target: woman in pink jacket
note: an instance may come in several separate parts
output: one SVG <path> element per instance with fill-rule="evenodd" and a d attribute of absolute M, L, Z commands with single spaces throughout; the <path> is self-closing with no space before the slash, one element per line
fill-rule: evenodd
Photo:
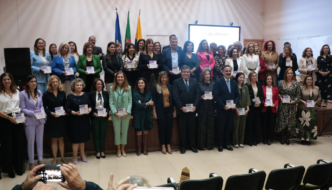
<path fill-rule="evenodd" d="M 208 70 L 213 71 L 215 64 L 215 62 L 213 54 L 209 51 L 209 47 L 207 42 L 205 39 L 201 41 L 198 48 L 197 53 L 196 53 L 199 59 L 200 63 L 200 71 L 202 71 L 204 69 L 210 69 Z M 212 78 L 213 76 L 213 72 L 211 72 Z"/>

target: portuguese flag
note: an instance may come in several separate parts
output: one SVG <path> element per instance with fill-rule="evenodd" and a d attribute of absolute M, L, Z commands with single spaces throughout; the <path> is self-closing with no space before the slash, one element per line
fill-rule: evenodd
<path fill-rule="evenodd" d="M 126 28 L 125 41 L 125 45 L 127 42 L 131 42 L 131 38 L 130 27 L 129 15 L 129 11 L 128 10 L 127 24 Z"/>

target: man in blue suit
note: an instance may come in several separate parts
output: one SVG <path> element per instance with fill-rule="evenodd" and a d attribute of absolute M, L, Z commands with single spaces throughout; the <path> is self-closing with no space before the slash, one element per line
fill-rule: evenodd
<path fill-rule="evenodd" d="M 228 65 L 226 65 L 223 70 L 224 77 L 220 78 L 215 82 L 213 92 L 213 96 L 216 100 L 217 106 L 217 112 L 218 124 L 217 128 L 218 150 L 220 152 L 222 152 L 224 148 L 231 151 L 233 150 L 230 145 L 230 139 L 234 116 L 236 113 L 236 105 L 239 101 L 239 91 L 237 83 L 235 80 L 231 79 L 231 70 L 232 68 Z M 233 100 L 234 107 L 228 107 L 226 101 Z"/>
<path fill-rule="evenodd" d="M 177 43 L 178 45 L 178 40 L 176 36 L 172 36 L 170 39 L 170 48 L 164 49 L 163 52 L 162 56 L 163 60 L 163 70 L 164 70 L 168 73 L 169 77 L 169 83 L 173 85 L 173 81 L 181 77 L 181 72 L 177 73 L 175 73 L 172 71 L 172 67 L 179 67 L 179 69 L 181 68 L 183 64 L 182 62 L 183 56 L 183 52 L 181 48 L 178 48 Z"/>

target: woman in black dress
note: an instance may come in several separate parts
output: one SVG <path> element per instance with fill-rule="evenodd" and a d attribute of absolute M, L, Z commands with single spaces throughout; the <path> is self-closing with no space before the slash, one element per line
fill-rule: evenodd
<path fill-rule="evenodd" d="M 153 40 L 151 39 L 147 39 L 145 45 L 146 47 L 145 51 L 140 54 L 139 58 L 139 62 L 138 67 L 141 71 L 141 77 L 145 78 L 150 86 L 149 85 L 149 89 L 151 89 L 151 87 L 155 85 L 159 75 L 160 70 L 161 72 L 162 66 L 162 58 L 161 54 L 158 54 L 154 53 L 153 46 Z M 156 68 L 153 68 L 152 64 L 150 63 L 155 62 L 156 64 Z"/>
<path fill-rule="evenodd" d="M 116 51 L 116 44 L 113 42 L 109 42 L 107 46 L 107 53 L 104 57 L 104 59 L 102 63 L 103 64 L 103 68 L 105 72 L 105 79 L 106 89 L 109 93 L 111 85 L 113 84 L 114 78 L 115 73 L 116 73 L 123 70 L 123 64 L 121 56 Z"/>
<path fill-rule="evenodd" d="M 67 96 L 67 104 L 66 108 L 67 112 L 70 117 L 70 125 L 68 129 L 69 140 L 72 144 L 73 152 L 73 162 L 75 165 L 79 162 L 77 160 L 77 156 L 78 148 L 80 151 L 81 159 L 83 162 L 87 162 L 84 151 L 85 144 L 90 138 L 90 133 L 91 125 L 89 115 L 91 111 L 91 105 L 88 94 L 82 91 L 85 87 L 83 80 L 78 78 L 71 82 L 71 87 L 72 93 Z M 82 106 L 85 105 L 86 112 L 82 112 Z"/>
<path fill-rule="evenodd" d="M 190 71 L 191 75 L 190 76 L 197 79 L 198 81 L 200 69 L 200 62 L 198 56 L 194 53 L 192 53 L 194 48 L 194 46 L 193 42 L 189 41 L 186 41 L 184 45 L 183 52 L 184 52 L 183 55 L 184 56 L 182 60 L 182 65 L 179 65 L 180 69 L 183 65 L 186 65 L 190 67 Z"/>
<path fill-rule="evenodd" d="M 52 140 L 53 165 L 57 163 L 57 152 L 59 148 L 61 157 L 61 161 L 66 164 L 68 163 L 64 156 L 64 138 L 67 134 L 66 129 L 66 114 L 65 110 L 66 106 L 66 95 L 62 87 L 61 82 L 58 76 L 52 75 L 49 79 L 47 89 L 42 98 L 45 112 L 47 115 L 47 123 L 46 127 L 45 132 Z M 61 108 L 61 106 L 63 111 L 63 115 L 56 114 L 55 108 Z"/>
<path fill-rule="evenodd" d="M 197 146 L 199 150 L 203 150 L 205 149 L 212 150 L 214 146 L 214 113 L 215 107 L 213 98 L 212 94 L 214 83 L 211 76 L 211 71 L 207 69 L 203 69 L 200 76 L 201 99 L 199 106 L 198 113 L 198 137 Z M 206 93 L 211 93 L 211 99 L 208 98 Z"/>
<path fill-rule="evenodd" d="M 332 58 L 330 49 L 329 45 L 326 44 L 321 48 L 320 55 L 317 59 L 317 65 L 318 69 L 317 76 L 317 80 L 316 85 L 319 87 L 322 98 L 322 102 L 323 106 L 326 106 L 326 101 L 328 100 L 332 100 L 332 74 L 331 76 L 332 68 Z"/>

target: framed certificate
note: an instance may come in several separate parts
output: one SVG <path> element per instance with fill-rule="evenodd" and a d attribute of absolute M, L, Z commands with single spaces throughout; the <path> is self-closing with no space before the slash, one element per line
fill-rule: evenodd
<path fill-rule="evenodd" d="M 156 60 L 151 60 L 150 62 L 149 60 L 150 69 L 154 69 L 157 68 L 157 64 Z"/>
<path fill-rule="evenodd" d="M 90 74 L 94 74 L 95 73 L 94 68 L 95 67 L 86 67 L 88 73 Z"/>
<path fill-rule="evenodd" d="M 309 108 L 313 108 L 314 106 L 314 101 L 312 100 L 307 100 L 307 107 Z"/>
<path fill-rule="evenodd" d="M 176 67 L 172 67 L 172 71 L 174 74 L 178 74 L 180 71 L 179 72 L 179 67 L 175 66 Z"/>
<path fill-rule="evenodd" d="M 40 119 L 44 119 L 46 117 L 45 114 L 44 110 L 35 110 L 34 114 L 35 114 L 37 119 L 39 120 Z"/>
<path fill-rule="evenodd" d="M 239 71 L 233 71 L 233 75 L 236 75 L 238 72 Z"/>
<path fill-rule="evenodd" d="M 266 106 L 272 106 L 272 101 L 270 99 L 266 99 L 265 102 Z"/>
<path fill-rule="evenodd" d="M 51 67 L 47 66 L 42 66 L 41 68 L 44 72 L 45 74 L 49 74 L 53 71 L 51 71 Z"/>
<path fill-rule="evenodd" d="M 237 109 L 238 111 L 240 116 L 245 114 L 245 109 L 243 108 L 239 108 Z"/>
<path fill-rule="evenodd" d="M 102 117 L 106 116 L 106 109 L 104 108 L 99 108 L 98 110 L 97 108 L 98 114 L 98 116 Z"/>
<path fill-rule="evenodd" d="M 69 68 L 65 69 L 65 71 L 67 76 L 74 75 L 74 72 L 72 68 Z"/>
<path fill-rule="evenodd" d="M 119 111 L 117 112 L 120 116 L 124 116 L 126 113 L 126 109 L 124 108 L 120 108 L 116 111 Z"/>
<path fill-rule="evenodd" d="M 226 100 L 226 106 L 230 108 L 233 108 L 234 106 L 233 100 Z"/>
<path fill-rule="evenodd" d="M 55 113 L 60 116 L 64 115 L 64 111 L 63 106 L 59 107 L 56 107 L 55 109 Z"/>
<path fill-rule="evenodd" d="M 275 64 L 271 63 L 269 64 L 269 68 L 272 68 L 270 69 L 275 68 Z"/>
<path fill-rule="evenodd" d="M 284 103 L 290 103 L 290 96 L 282 96 L 283 102 Z"/>
<path fill-rule="evenodd" d="M 260 97 L 256 97 L 256 98 L 252 100 L 255 104 L 257 103 L 258 104 L 262 103 L 261 102 L 259 98 Z"/>
<path fill-rule="evenodd" d="M 288 67 L 292 67 L 292 60 L 286 60 L 286 66 Z"/>
<path fill-rule="evenodd" d="M 134 68 L 134 63 L 131 61 L 127 61 L 127 68 L 129 69 L 130 68 Z"/>
<path fill-rule="evenodd" d="M 86 104 L 82 105 L 79 105 L 79 108 L 80 114 L 84 114 L 88 113 L 88 105 Z"/>
<path fill-rule="evenodd" d="M 206 65 L 205 64 L 204 69 L 211 70 L 211 66 Z"/>
<path fill-rule="evenodd" d="M 205 91 L 204 94 L 204 99 L 207 99 L 212 100 L 212 91 Z"/>
<path fill-rule="evenodd" d="M 314 65 L 310 65 L 309 64 L 308 69 L 312 71 L 313 70 L 315 70 L 315 66 Z"/>
<path fill-rule="evenodd" d="M 187 113 L 188 112 L 193 112 L 193 104 L 186 104 Z"/>
<path fill-rule="evenodd" d="M 17 123 L 24 123 L 25 119 L 24 113 L 18 113 L 20 114 L 16 114 L 15 117 Z"/>

